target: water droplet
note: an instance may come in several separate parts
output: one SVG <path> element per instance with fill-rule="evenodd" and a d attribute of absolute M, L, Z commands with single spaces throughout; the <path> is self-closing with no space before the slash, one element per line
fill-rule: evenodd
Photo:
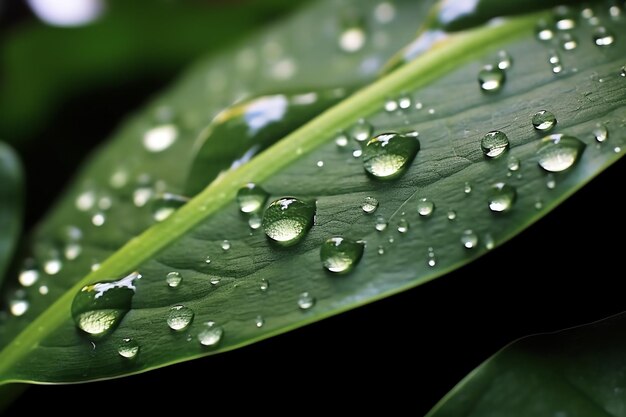
<path fill-rule="evenodd" d="M 33 269 L 26 269 L 21 272 L 18 277 L 18 280 L 21 285 L 25 287 L 29 287 L 31 286 L 37 282 L 39 278 L 39 273 L 37 270 Z"/>
<path fill-rule="evenodd" d="M 549 54 L 548 56 L 548 60 L 552 68 L 552 72 L 555 74 L 561 73 L 563 69 L 560 56 L 556 51 L 552 50 Z"/>
<path fill-rule="evenodd" d="M 240 209 L 244 213 L 254 213 L 260 211 L 263 207 L 269 195 L 263 188 L 252 183 L 251 182 L 238 190 L 237 199 Z"/>
<path fill-rule="evenodd" d="M 256 327 L 259 328 L 263 327 L 263 326 L 265 322 L 264 318 L 262 316 L 258 315 L 257 317 L 256 315 L 254 322 Z"/>
<path fill-rule="evenodd" d="M 504 50 L 500 50 L 497 55 L 497 59 L 498 61 L 497 65 L 499 69 L 504 70 L 509 69 L 512 65 L 513 62 L 511 56 Z"/>
<path fill-rule="evenodd" d="M 613 33 L 605 27 L 601 26 L 594 29 L 593 34 L 593 39 L 595 44 L 602 47 L 612 45 L 615 40 Z"/>
<path fill-rule="evenodd" d="M 297 302 L 298 306 L 301 310 L 307 310 L 313 307 L 314 306 L 316 301 L 314 297 L 312 296 L 307 292 L 304 292 L 300 294 Z"/>
<path fill-rule="evenodd" d="M 135 189 L 133 193 L 133 201 L 134 205 L 139 208 L 143 207 L 149 202 L 153 195 L 154 191 L 152 188 L 146 187 L 140 187 Z"/>
<path fill-rule="evenodd" d="M 101 212 L 97 212 L 92 216 L 91 221 L 94 226 L 99 227 L 105 224 L 106 220 L 106 218 L 105 214 Z"/>
<path fill-rule="evenodd" d="M 94 206 L 96 201 L 96 196 L 94 191 L 89 190 L 84 192 L 77 196 L 75 203 L 76 208 L 81 211 L 87 211 L 91 210 Z"/>
<path fill-rule="evenodd" d="M 562 6 L 557 6 L 554 10 L 555 25 L 558 30 L 569 30 L 573 29 L 576 25 L 576 15 L 574 11 L 568 6 L 560 5 Z"/>
<path fill-rule="evenodd" d="M 82 251 L 82 247 L 80 244 L 76 243 L 69 243 L 65 246 L 64 251 L 64 255 L 66 259 L 71 261 L 76 259 L 80 255 Z"/>
<path fill-rule="evenodd" d="M 614 152 L 616 153 L 620 153 L 621 151 L 621 147 L 617 146 L 614 148 Z"/>
<path fill-rule="evenodd" d="M 451 210 L 447 212 L 447 219 L 451 221 L 455 220 L 457 216 L 457 215 L 456 211 L 452 210 Z"/>
<path fill-rule="evenodd" d="M 261 291 L 266 291 L 269 289 L 270 283 L 269 281 L 265 279 L 262 279 L 261 278 L 259 287 Z"/>
<path fill-rule="evenodd" d="M 506 76 L 504 71 L 497 66 L 489 65 L 485 65 L 481 70 L 478 75 L 478 80 L 481 90 L 487 92 L 495 92 L 499 91 L 504 84 Z"/>
<path fill-rule="evenodd" d="M 219 284 L 221 281 L 221 279 L 219 277 L 215 276 L 211 276 L 209 279 L 209 283 L 214 286 Z"/>
<path fill-rule="evenodd" d="M 176 140 L 178 136 L 178 130 L 176 126 L 172 124 L 165 124 L 153 128 L 145 132 L 143 139 L 143 144 L 145 149 L 150 152 L 156 153 L 161 152 L 169 148 Z"/>
<path fill-rule="evenodd" d="M 112 174 L 109 179 L 109 183 L 112 188 L 119 189 L 123 188 L 128 182 L 128 172 L 123 169 L 116 169 Z"/>
<path fill-rule="evenodd" d="M 131 359 L 135 358 L 139 351 L 140 347 L 138 343 L 134 340 L 130 338 L 123 338 L 118 345 L 117 350 L 119 355 L 124 358 Z"/>
<path fill-rule="evenodd" d="M 605 126 L 601 124 L 597 124 L 595 129 L 593 130 L 593 134 L 595 138 L 595 139 L 598 143 L 602 143 L 606 141 L 608 138 L 609 134 L 608 130 Z"/>
<path fill-rule="evenodd" d="M 535 209 L 538 210 L 542 209 L 543 205 L 543 202 L 541 200 L 537 200 L 534 205 Z"/>
<path fill-rule="evenodd" d="M 339 40 L 339 46 L 343 51 L 351 53 L 356 52 L 362 49 L 365 43 L 366 39 L 366 34 L 362 27 L 349 27 L 344 30 L 340 35 Z"/>
<path fill-rule="evenodd" d="M 260 228 L 262 223 L 262 219 L 258 214 L 254 213 L 249 217 L 248 222 L 249 227 L 253 230 Z"/>
<path fill-rule="evenodd" d="M 374 16 L 379 23 L 383 24 L 390 23 L 394 19 L 396 14 L 396 10 L 394 4 L 390 2 L 387 1 L 379 3 L 375 8 L 374 11 Z"/>
<path fill-rule="evenodd" d="M 181 305 L 175 305 L 170 308 L 167 318 L 167 324 L 172 330 L 179 331 L 186 329 L 191 323 L 194 317 L 194 312 L 191 308 Z"/>
<path fill-rule="evenodd" d="M 566 170 L 575 164 L 578 160 L 586 145 L 581 141 L 574 137 L 561 134 L 553 134 L 541 139 L 542 145 L 537 152 L 539 166 L 549 172 L 558 172 Z"/>
<path fill-rule="evenodd" d="M 132 298 L 135 292 L 134 281 L 142 277 L 138 272 L 134 272 L 117 281 L 104 281 L 84 286 L 74 297 L 71 308 L 72 317 L 78 328 L 91 335 L 98 336 L 103 335 L 115 328 L 130 309 Z"/>
<path fill-rule="evenodd" d="M 481 141 L 481 148 L 485 156 L 491 158 L 495 158 L 501 155 L 508 149 L 509 145 L 509 140 L 506 134 L 500 131 L 491 131 L 486 134 Z"/>
<path fill-rule="evenodd" d="M 277 243 L 283 246 L 290 246 L 299 242 L 306 234 L 308 230 L 312 227 L 316 209 L 314 202 L 306 201 L 291 197 L 285 197 L 272 202 L 265 211 L 263 216 L 262 223 L 263 227 L 268 238 Z"/>
<path fill-rule="evenodd" d="M 210 256 L 207 256 L 204 261 L 206 264 L 210 264 L 211 262 Z"/>
<path fill-rule="evenodd" d="M 419 215 L 425 217 L 426 217 L 430 216 L 433 212 L 435 208 L 435 204 L 430 200 L 426 198 L 422 198 L 418 201 L 417 206 L 417 210 Z"/>
<path fill-rule="evenodd" d="M 401 175 L 416 156 L 420 148 L 420 143 L 418 139 L 395 133 L 384 133 L 373 138 L 368 142 L 363 151 L 363 163 L 365 171 L 373 177 L 380 180 L 393 179 Z"/>
<path fill-rule="evenodd" d="M 428 255 L 427 263 L 429 267 L 433 267 L 436 266 L 437 262 L 436 256 L 433 248 L 431 247 L 429 247 L 427 257 Z"/>
<path fill-rule="evenodd" d="M 538 40 L 543 41 L 551 40 L 554 36 L 553 30 L 552 29 L 548 23 L 544 20 L 540 20 L 537 24 L 535 30 L 536 36 Z"/>
<path fill-rule="evenodd" d="M 49 288 L 45 285 L 41 285 L 38 290 L 41 295 L 47 295 L 49 291 Z"/>
<path fill-rule="evenodd" d="M 98 206 L 100 209 L 105 211 L 111 208 L 113 203 L 111 197 L 107 196 L 102 196 L 98 201 Z"/>
<path fill-rule="evenodd" d="M 12 315 L 16 317 L 19 317 L 23 315 L 28 311 L 29 307 L 29 302 L 26 300 L 21 299 L 17 299 L 15 300 L 11 300 L 9 303 L 9 310 Z"/>
<path fill-rule="evenodd" d="M 398 103 L 397 101 L 392 99 L 388 99 L 385 103 L 384 106 L 384 110 L 388 112 L 395 112 L 397 109 L 398 111 Z"/>
<path fill-rule="evenodd" d="M 231 248 L 231 244 L 228 240 L 224 240 L 221 244 L 221 246 L 222 250 L 227 251 Z"/>
<path fill-rule="evenodd" d="M 360 119 L 352 128 L 350 131 L 351 136 L 357 141 L 363 142 L 369 139 L 373 130 L 372 126 L 367 122 L 363 119 Z"/>
<path fill-rule="evenodd" d="M 508 170 L 512 172 L 517 171 L 519 170 L 521 166 L 521 162 L 518 158 L 514 156 L 510 156 L 507 161 L 507 166 Z"/>
<path fill-rule="evenodd" d="M 363 254 L 364 244 L 352 240 L 340 237 L 333 237 L 326 240 L 322 245 L 320 251 L 320 257 L 323 267 L 330 272 L 341 274 L 350 272 L 359 262 Z"/>
<path fill-rule="evenodd" d="M 464 193 L 466 194 L 470 194 L 472 192 L 472 188 L 470 183 L 469 182 L 465 182 L 464 187 Z"/>
<path fill-rule="evenodd" d="M 222 327 L 217 325 L 214 321 L 209 321 L 204 324 L 203 330 L 198 333 L 197 338 L 201 345 L 205 346 L 210 347 L 216 346 L 221 340 L 224 332 Z"/>
<path fill-rule="evenodd" d="M 550 174 L 549 173 L 546 177 L 546 187 L 549 189 L 554 189 L 556 186 L 556 181 L 554 175 Z"/>
<path fill-rule="evenodd" d="M 377 250 L 378 255 L 384 255 L 385 251 L 383 246 L 379 246 Z"/>
<path fill-rule="evenodd" d="M 176 288 L 181 284 L 183 279 L 182 275 L 179 272 L 175 271 L 171 271 L 173 272 L 169 272 L 166 276 L 166 281 L 167 285 L 171 288 Z"/>
<path fill-rule="evenodd" d="M 562 49 L 566 51 L 570 51 L 576 49 L 578 45 L 578 41 L 577 38 L 570 33 L 563 33 L 560 37 L 560 44 Z"/>
<path fill-rule="evenodd" d="M 362 156 L 362 151 L 361 149 L 357 149 L 353 151 L 352 154 L 354 158 L 358 158 Z"/>
<path fill-rule="evenodd" d="M 411 107 L 412 101 L 410 96 L 406 95 L 407 96 L 401 96 L 398 100 L 398 105 L 400 109 L 405 110 L 409 109 Z"/>
<path fill-rule="evenodd" d="M 57 253 L 53 253 L 50 258 L 46 260 L 43 264 L 43 269 L 46 274 L 50 275 L 54 275 L 58 274 L 61 270 L 63 265 L 61 261 L 56 254 Z"/>
<path fill-rule="evenodd" d="M 321 161 L 317 161 L 316 165 L 317 167 L 322 168 L 324 165 L 324 161 L 320 160 Z"/>
<path fill-rule="evenodd" d="M 379 203 L 377 199 L 372 197 L 365 197 L 361 205 L 362 211 L 369 214 L 373 213 L 377 210 Z"/>
<path fill-rule="evenodd" d="M 471 230 L 465 230 L 462 235 L 461 238 L 461 242 L 463 246 L 467 249 L 471 249 L 476 247 L 478 243 L 478 238 L 476 234 Z"/>
<path fill-rule="evenodd" d="M 399 220 L 397 227 L 398 232 L 403 234 L 408 232 L 409 228 L 409 224 L 406 219 L 403 218 Z"/>
<path fill-rule="evenodd" d="M 339 132 L 335 139 L 335 143 L 338 147 L 343 148 L 347 146 L 349 142 L 348 139 L 347 135 L 343 132 Z"/>
<path fill-rule="evenodd" d="M 555 126 L 557 122 L 556 118 L 553 113 L 546 110 L 539 110 L 532 118 L 532 122 L 533 126 L 536 130 L 543 131 L 549 131 Z"/>
<path fill-rule="evenodd" d="M 189 200 L 189 198 L 182 196 L 170 193 L 162 193 L 155 198 L 152 204 L 152 212 L 154 220 L 160 222 L 165 220 L 171 215 L 179 208 L 186 204 Z"/>
<path fill-rule="evenodd" d="M 486 249 L 488 250 L 492 250 L 495 246 L 495 242 L 491 234 L 486 234 L 484 238 L 484 244 Z"/>
<path fill-rule="evenodd" d="M 375 221 L 375 229 L 380 232 L 384 231 L 387 227 L 387 222 L 382 216 L 378 216 Z"/>
<path fill-rule="evenodd" d="M 622 67 L 619 74 L 620 74 L 621 77 L 626 77 L 626 66 L 622 66 Z"/>
<path fill-rule="evenodd" d="M 488 205 L 490 210 L 494 212 L 505 212 L 511 209 L 516 199 L 517 193 L 514 187 L 501 182 L 493 185 L 490 189 L 488 197 Z"/>

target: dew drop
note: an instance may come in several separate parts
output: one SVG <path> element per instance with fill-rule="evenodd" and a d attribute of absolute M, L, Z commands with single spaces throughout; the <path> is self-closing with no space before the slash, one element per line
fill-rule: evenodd
<path fill-rule="evenodd" d="M 35 269 L 28 269 L 21 271 L 18 277 L 18 280 L 21 285 L 25 287 L 29 287 L 36 283 L 38 281 L 39 277 L 39 272 Z"/>
<path fill-rule="evenodd" d="M 543 41 L 551 40 L 554 36 L 553 30 L 552 29 L 548 23 L 544 20 L 540 20 L 537 24 L 535 30 L 536 36 L 538 40 Z"/>
<path fill-rule="evenodd" d="M 505 212 L 511 209 L 516 199 L 517 195 L 516 189 L 512 186 L 501 182 L 495 184 L 490 188 L 488 198 L 488 206 L 491 211 L 496 212 Z"/>
<path fill-rule="evenodd" d="M 117 350 L 120 356 L 127 359 L 131 359 L 135 358 L 139 351 L 140 347 L 138 343 L 133 339 L 129 338 L 123 338 L 118 345 Z"/>
<path fill-rule="evenodd" d="M 94 226 L 99 227 L 104 225 L 106 221 L 106 217 L 104 213 L 100 212 L 97 212 L 92 216 L 91 221 Z"/>
<path fill-rule="evenodd" d="M 231 245 L 230 241 L 226 240 L 225 240 L 221 242 L 221 247 L 223 251 L 228 251 L 231 247 Z"/>
<path fill-rule="evenodd" d="M 416 156 L 420 148 L 420 141 L 416 138 L 410 137 L 396 133 L 385 133 L 372 138 L 367 144 L 363 150 L 363 165 L 366 172 L 374 178 L 381 180 L 393 179 L 403 174 L 406 169 Z"/>
<path fill-rule="evenodd" d="M 556 186 L 556 181 L 553 174 L 548 174 L 546 178 L 546 187 L 549 189 L 554 189 Z"/>
<path fill-rule="evenodd" d="M 465 182 L 464 187 L 464 193 L 466 194 L 470 194 L 472 192 L 472 188 L 470 183 L 469 182 Z"/>
<path fill-rule="evenodd" d="M 403 234 L 408 232 L 410 226 L 407 220 L 403 218 L 399 220 L 397 227 L 398 232 Z"/>
<path fill-rule="evenodd" d="M 604 47 L 605 46 L 609 46 L 613 44 L 615 40 L 613 33 L 608 29 L 602 26 L 596 28 L 593 32 L 593 37 L 594 43 L 598 46 Z"/>
<path fill-rule="evenodd" d="M 510 68 L 511 68 L 513 62 L 511 57 L 509 53 L 504 50 L 500 50 L 497 55 L 497 61 L 498 59 L 497 67 L 502 70 L 506 70 Z"/>
<path fill-rule="evenodd" d="M 377 210 L 379 203 L 377 199 L 373 197 L 365 197 L 361 205 L 362 211 L 368 214 L 374 213 Z"/>
<path fill-rule="evenodd" d="M 211 262 L 210 256 L 206 256 L 205 260 L 203 261 L 207 264 L 210 264 Z"/>
<path fill-rule="evenodd" d="M 243 187 L 238 190 L 237 199 L 241 212 L 246 213 L 254 213 L 260 211 L 263 207 L 269 196 L 269 195 L 264 189 L 257 185 L 252 183 L 248 183 Z"/>
<path fill-rule="evenodd" d="M 576 37 L 569 33 L 563 33 L 560 37 L 560 44 L 562 49 L 566 51 L 570 51 L 576 49 L 578 45 L 578 41 Z"/>
<path fill-rule="evenodd" d="M 160 222 L 165 220 L 171 215 L 179 208 L 186 204 L 189 200 L 189 198 L 182 196 L 170 193 L 164 193 L 159 195 L 153 200 L 152 205 L 152 213 L 154 220 Z"/>
<path fill-rule="evenodd" d="M 209 321 L 204 324 L 204 328 L 198 333 L 197 338 L 201 345 L 205 346 L 210 347 L 216 346 L 221 340 L 224 332 L 222 327 L 217 325 L 214 321 Z"/>
<path fill-rule="evenodd" d="M 43 285 L 39 287 L 38 292 L 42 295 L 47 295 L 49 292 L 49 288 L 45 285 Z"/>
<path fill-rule="evenodd" d="M 153 128 L 144 133 L 143 140 L 143 144 L 145 149 L 150 152 L 155 153 L 161 152 L 169 148 L 176 140 L 178 136 L 178 130 L 176 126 L 172 124 L 165 124 Z"/>
<path fill-rule="evenodd" d="M 384 231 L 387 227 L 387 222 L 382 216 L 378 216 L 375 221 L 375 229 L 380 232 Z"/>
<path fill-rule="evenodd" d="M 194 317 L 194 311 L 190 308 L 183 305 L 175 305 L 170 308 L 166 321 L 169 328 L 176 331 L 180 331 L 186 329 L 191 323 Z"/>
<path fill-rule="evenodd" d="M 507 167 L 509 171 L 514 172 L 519 170 L 521 166 L 521 162 L 518 158 L 514 156 L 510 156 L 507 161 Z"/>
<path fill-rule="evenodd" d="M 608 138 L 609 134 L 608 130 L 605 126 L 601 124 L 597 124 L 595 129 L 593 130 L 593 134 L 595 138 L 595 139 L 598 143 L 602 143 L 606 141 Z"/>
<path fill-rule="evenodd" d="M 399 108 L 397 100 L 389 99 L 385 102 L 384 106 L 384 110 L 388 112 L 394 112 Z"/>
<path fill-rule="evenodd" d="M 362 156 L 362 151 L 361 149 L 357 149 L 353 151 L 352 154 L 354 158 L 358 158 Z"/>
<path fill-rule="evenodd" d="M 348 145 L 349 141 L 347 136 L 345 133 L 341 132 L 336 136 L 335 140 L 335 144 L 340 148 L 344 148 Z"/>
<path fill-rule="evenodd" d="M 541 139 L 542 145 L 537 152 L 539 166 L 549 172 L 561 172 L 573 166 L 578 160 L 585 147 L 585 143 L 574 137 L 561 134 L 553 134 Z"/>
<path fill-rule="evenodd" d="M 363 244 L 352 240 L 341 237 L 333 237 L 326 240 L 322 245 L 320 251 L 320 257 L 323 267 L 330 272 L 340 274 L 348 273 L 358 264 L 363 254 L 364 246 Z"/>
<path fill-rule="evenodd" d="M 353 53 L 358 51 L 362 49 L 365 44 L 366 40 L 366 33 L 362 27 L 355 26 L 347 28 L 341 32 L 338 43 L 340 47 L 344 52 Z"/>
<path fill-rule="evenodd" d="M 495 246 L 495 242 L 491 234 L 486 234 L 484 238 L 484 244 L 486 249 L 488 250 L 492 250 Z"/>
<path fill-rule="evenodd" d="M 171 288 L 176 288 L 181 284 L 183 279 L 182 275 L 179 272 L 175 271 L 171 271 L 173 272 L 169 272 L 166 276 L 166 281 L 167 285 Z"/>
<path fill-rule="evenodd" d="M 268 238 L 282 246 L 290 246 L 295 244 L 302 240 L 310 228 L 312 227 L 316 210 L 315 203 L 291 197 L 285 197 L 274 201 L 270 204 L 263 214 L 262 225 Z"/>
<path fill-rule="evenodd" d="M 209 279 L 209 283 L 214 286 L 218 285 L 221 281 L 221 279 L 217 276 L 211 276 Z"/>
<path fill-rule="evenodd" d="M 534 208 L 537 210 L 539 210 L 543 208 L 543 202 L 541 200 L 537 200 L 534 204 Z"/>
<path fill-rule="evenodd" d="M 249 217 L 248 222 L 248 224 L 251 230 L 256 230 L 260 228 L 262 223 L 262 219 L 258 214 L 254 213 Z"/>
<path fill-rule="evenodd" d="M 485 156 L 491 158 L 495 158 L 501 155 L 508 149 L 509 145 L 509 140 L 506 134 L 500 131 L 491 131 L 486 134 L 481 141 L 481 148 Z"/>
<path fill-rule="evenodd" d="M 447 212 L 447 219 L 451 221 L 455 220 L 457 216 L 457 215 L 456 211 L 452 210 L 451 210 Z"/>
<path fill-rule="evenodd" d="M 427 217 L 431 215 L 433 212 L 435 208 L 435 204 L 430 200 L 426 198 L 422 198 L 418 201 L 417 206 L 417 210 L 419 215 L 423 217 Z"/>
<path fill-rule="evenodd" d="M 86 333 L 95 336 L 104 335 L 115 328 L 130 309 L 132 298 L 135 292 L 134 281 L 142 277 L 138 272 L 134 272 L 119 280 L 113 281 L 104 281 L 84 286 L 74 297 L 71 308 L 72 317 L 77 327 Z"/>
<path fill-rule="evenodd" d="M 461 237 L 461 244 L 467 249 L 471 249 L 476 247 L 478 243 L 478 238 L 476 234 L 471 230 L 470 231 L 469 229 L 464 231 Z"/>
<path fill-rule="evenodd" d="M 259 315 L 255 317 L 254 323 L 257 328 L 262 328 L 265 323 L 265 321 L 263 317 Z"/>
<path fill-rule="evenodd" d="M 259 289 L 264 292 L 268 290 L 270 285 L 270 283 L 269 281 L 265 279 L 261 279 L 260 282 Z"/>
<path fill-rule="evenodd" d="M 500 90 L 504 84 L 506 76 L 504 71 L 497 66 L 489 65 L 485 65 L 481 70 L 478 75 L 478 80 L 481 90 L 487 92 L 496 92 Z"/>
<path fill-rule="evenodd" d="M 324 161 L 320 160 L 318 162 L 317 160 L 316 166 L 320 168 L 322 168 L 324 165 Z"/>
<path fill-rule="evenodd" d="M 21 299 L 17 299 L 15 300 L 11 300 L 9 303 L 9 310 L 12 315 L 16 317 L 19 317 L 25 314 L 28 310 L 30 305 L 28 301 L 26 300 Z"/>
<path fill-rule="evenodd" d="M 385 250 L 383 246 L 379 246 L 377 250 L 378 255 L 384 255 L 385 251 Z"/>
<path fill-rule="evenodd" d="M 545 132 L 551 130 L 555 126 L 557 122 L 556 118 L 553 113 L 546 110 L 541 110 L 534 114 L 532 118 L 532 122 L 533 126 L 536 130 Z"/>
<path fill-rule="evenodd" d="M 352 128 L 350 131 L 350 135 L 358 142 L 363 142 L 369 139 L 372 133 L 373 129 L 371 125 L 366 121 L 364 119 L 360 119 Z"/>
<path fill-rule="evenodd" d="M 297 302 L 298 307 L 302 310 L 307 310 L 313 307 L 314 306 L 316 301 L 314 297 L 308 292 L 304 292 L 299 295 Z"/>

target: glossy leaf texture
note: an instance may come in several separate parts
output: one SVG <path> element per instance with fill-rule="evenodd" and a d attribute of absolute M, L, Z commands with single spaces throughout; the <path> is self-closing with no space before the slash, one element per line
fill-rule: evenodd
<path fill-rule="evenodd" d="M 626 326 L 626 314 L 621 314 L 592 324 L 549 334 L 536 335 L 522 339 L 510 345 L 486 361 L 457 386 L 429 413 L 428 417 L 504 415 L 516 416 L 539 415 L 566 415 L 574 417 L 621 416 L 626 415 L 626 377 L 623 371 L 626 366 L 626 341 L 623 330 Z"/>
<path fill-rule="evenodd" d="M 245 164 L 219 177 L 195 198 L 143 234 L 134 236 L 155 222 L 148 207 L 152 196 L 162 192 L 179 193 L 193 156 L 189 142 L 219 109 L 245 93 L 282 88 L 288 92 L 304 80 L 319 79 L 321 89 L 373 78 L 393 51 L 391 39 L 408 42 L 415 24 L 414 16 L 426 14 L 427 5 L 396 1 L 394 19 L 381 19 L 379 2 L 346 2 L 346 10 L 358 10 L 367 22 L 364 47 L 350 53 L 340 41 L 346 29 L 331 2 L 321 2 L 256 40 L 258 47 L 198 65 L 186 78 L 125 127 L 111 145 L 94 159 L 43 227 L 35 251 L 44 266 L 64 249 L 55 236 L 70 223 L 81 229 L 81 254 L 74 260 L 64 259 L 62 268 L 42 283 L 51 287 L 45 297 L 32 290 L 33 308 L 22 318 L 7 320 L 0 329 L 3 343 L 11 335 L 20 334 L 0 352 L 0 376 L 5 381 L 63 382 L 120 376 L 227 350 L 289 330 L 425 282 L 473 260 L 518 233 L 623 155 L 626 94 L 621 73 L 625 47 L 618 41 L 602 48 L 596 44 L 593 26 L 583 21 L 569 34 L 578 40 L 577 47 L 560 51 L 561 33 L 548 43 L 536 40 L 535 25 L 542 15 L 525 16 L 451 37 L 447 43 L 357 92 L 292 133 Z M 268 202 L 278 200 L 315 202 L 314 224 L 299 242 L 287 248 L 269 242 L 262 230 L 252 228 L 236 202 L 237 189 L 253 181 L 270 193 Z M 89 339 L 77 329 L 69 312 L 74 295 L 87 284 L 124 277 L 135 270 L 141 274 L 128 312 L 107 337 Z M 337 235 L 366 248 L 346 275 L 336 276 L 325 270 L 320 259 L 320 246 Z M 393 168 L 406 164 L 406 172 L 387 182 L 365 174 L 363 159 L 370 161 L 370 174 L 378 172 L 371 164 L 394 136 L 420 140 L 417 155 L 383 155 Z M 484 64 L 500 62 L 499 46 L 512 58 L 498 91 L 483 92 L 477 79 Z M 339 147 L 334 141 L 341 132 L 364 128 L 371 125 L 370 137 L 396 131 L 399 135 L 380 135 L 375 153 L 353 140 Z M 480 141 L 495 130 L 505 133 L 508 143 L 497 158 L 484 155 Z M 553 112 L 558 122 L 549 132 L 533 128 L 532 116 L 541 109 Z M 611 33 L 623 33 L 624 20 L 612 19 L 603 7 L 594 11 Z M 267 82 L 262 82 L 249 64 L 254 59 L 266 60 Z M 380 202 L 374 213 L 365 213 L 362 206 L 368 196 Z M 608 139 L 598 143 L 594 134 L 599 124 L 608 130 Z M 557 48 L 562 69 L 555 74 L 550 58 Z M 223 99 L 208 110 L 206 88 L 215 90 L 210 99 Z M 170 273 L 177 273 L 183 279 L 171 287 Z M 130 342 L 138 348 L 130 359 L 126 353 Z M 241 84 L 226 86 L 236 79 L 232 73 L 241 73 Z M 83 279 L 91 263 L 103 263 Z M 390 40 L 384 48 L 375 42 L 381 38 Z M 334 76 L 318 79 L 320 70 Z M 103 260 L 127 240 L 124 248 Z M 46 298 L 55 301 L 46 311 Z M 229 100 L 224 89 L 232 88 Z"/>
<path fill-rule="evenodd" d="M 18 241 L 22 226 L 23 194 L 23 173 L 21 164 L 18 155 L 7 145 L 0 142 L 0 288 L 5 275 L 5 273 L 11 261 L 12 256 Z"/>

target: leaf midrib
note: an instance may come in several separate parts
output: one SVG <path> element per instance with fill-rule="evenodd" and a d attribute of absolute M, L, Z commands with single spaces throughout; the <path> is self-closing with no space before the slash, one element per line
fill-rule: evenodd
<path fill-rule="evenodd" d="M 74 294 L 87 284 L 127 274 L 179 238 L 196 225 L 234 199 L 237 189 L 243 184 L 251 181 L 261 182 L 333 138 L 329 132 L 334 132 L 347 128 L 358 119 L 379 110 L 388 96 L 420 87 L 452 71 L 461 65 L 503 44 L 532 31 L 537 20 L 543 13 L 535 13 L 509 20 L 498 26 L 489 26 L 454 35 L 431 51 L 387 76 L 362 89 L 287 136 L 248 163 L 216 180 L 164 222 L 157 224 L 131 240 L 101 264 L 99 269 L 90 273 L 67 291 L 0 352 L 0 375 L 6 374 L 12 364 L 38 346 L 38 342 L 56 329 L 69 318 L 69 310 Z"/>

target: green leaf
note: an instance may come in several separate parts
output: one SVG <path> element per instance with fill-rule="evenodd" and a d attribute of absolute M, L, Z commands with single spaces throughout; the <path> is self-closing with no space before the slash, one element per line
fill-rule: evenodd
<path fill-rule="evenodd" d="M 21 229 L 23 201 L 23 177 L 22 166 L 16 153 L 7 145 L 0 141 L 0 288 L 9 265 L 19 237 Z"/>
<path fill-rule="evenodd" d="M 333 2 L 321 1 L 278 27 L 256 37 L 244 51 L 199 64 L 177 85 L 121 130 L 113 143 L 94 159 L 39 231 L 34 249 L 44 267 L 68 243 L 58 239 L 59 230 L 71 224 L 82 230 L 80 257 L 64 261 L 61 270 L 41 283 L 50 289 L 44 298 L 31 289 L 32 307 L 25 317 L 7 320 L 0 328 L 0 341 L 18 335 L 0 353 L 0 381 L 62 382 L 103 378 L 133 373 L 234 348 L 301 326 L 436 278 L 472 260 L 520 232 L 622 155 L 626 134 L 619 127 L 625 116 L 624 79 L 619 75 L 624 52 L 621 42 L 603 49 L 594 45 L 589 27 L 576 28 L 579 47 L 562 55 L 565 71 L 553 75 L 547 58 L 554 45 L 537 42 L 533 26 L 542 15 L 528 15 L 453 36 L 425 55 L 369 85 L 290 134 L 242 166 L 224 174 L 166 220 L 138 234 L 154 222 L 144 199 L 154 192 L 180 193 L 194 156 L 189 143 L 220 109 L 246 93 L 292 91 L 319 79 L 319 88 L 359 84 L 371 79 L 394 52 L 410 40 L 417 15 L 426 16 L 427 4 L 398 0 L 393 23 L 376 22 L 376 0 L 350 3 L 366 20 L 367 47 L 350 55 L 337 46 L 342 28 Z M 272 200 L 289 195 L 316 202 L 315 224 L 301 242 L 286 249 L 269 243 L 262 230 L 250 230 L 235 201 L 238 188 L 253 181 L 268 191 Z M 392 131 L 419 133 L 421 148 L 406 173 L 395 181 L 379 181 L 365 175 L 362 160 L 351 155 L 360 145 L 338 148 L 334 141 L 338 131 L 349 130 L 361 118 L 366 118 L 377 134 Z M 136 270 L 143 278 L 125 284 L 136 286 L 130 309 L 116 304 L 119 325 L 107 337 L 89 338 L 76 328 L 69 311 L 74 297 L 85 285 L 121 278 Z M 544 108 L 555 112 L 558 122 L 554 132 L 576 137 L 586 144 L 577 164 L 564 172 L 548 175 L 538 167 L 543 135 L 532 128 L 531 115 Z M 325 272 L 320 261 L 320 245 L 333 235 L 367 242 L 362 259 L 350 274 L 338 277 Z M 482 62 L 491 60 L 503 44 L 514 61 L 501 92 L 484 94 L 476 81 Z M 481 151 L 481 137 L 496 128 L 507 133 L 512 148 L 501 158 L 487 159 Z M 500 181 L 516 188 L 517 199 L 508 212 L 494 213 L 488 209 L 489 194 Z M 172 331 L 166 321 L 172 307 L 179 304 L 194 311 L 193 321 L 182 331 Z M 412 108 L 394 112 L 383 111 L 386 100 L 403 95 L 411 97 Z M 610 141 L 596 146 L 592 133 L 599 121 L 610 129 Z M 140 346 L 136 357 L 130 361 L 117 355 L 120 345 L 127 346 L 127 338 Z M 364 214 L 360 206 L 368 195 L 381 203 L 374 215 Z M 434 213 L 421 217 L 416 210 L 423 197 L 435 202 Z M 174 289 L 165 280 L 170 272 L 179 272 L 184 281 Z M 261 75 L 245 64 L 253 55 L 268 72 Z M 508 175 L 508 155 L 519 159 L 522 167 Z M 623 31 L 623 22 L 606 19 L 607 26 L 616 33 Z M 390 223 L 381 233 L 374 226 L 377 215 Z M 167 121 L 154 113 L 167 105 Z M 78 281 L 95 261 L 100 267 Z M 397 225 L 405 220 L 410 227 L 400 234 Z M 212 347 L 204 347 L 197 337 L 215 342 Z M 216 152 L 221 151 L 221 141 L 215 140 Z M 87 293 L 102 288 L 89 285 Z"/>
<path fill-rule="evenodd" d="M 623 416 L 626 412 L 626 378 L 622 370 L 626 367 L 626 337 L 624 331 L 626 327 L 626 314 L 621 314 L 596 323 L 554 333 L 527 337 L 508 346 L 478 367 L 454 388 L 427 416 L 431 417 L 503 415 L 516 416 L 541 415 L 560 415 L 594 417 Z"/>

